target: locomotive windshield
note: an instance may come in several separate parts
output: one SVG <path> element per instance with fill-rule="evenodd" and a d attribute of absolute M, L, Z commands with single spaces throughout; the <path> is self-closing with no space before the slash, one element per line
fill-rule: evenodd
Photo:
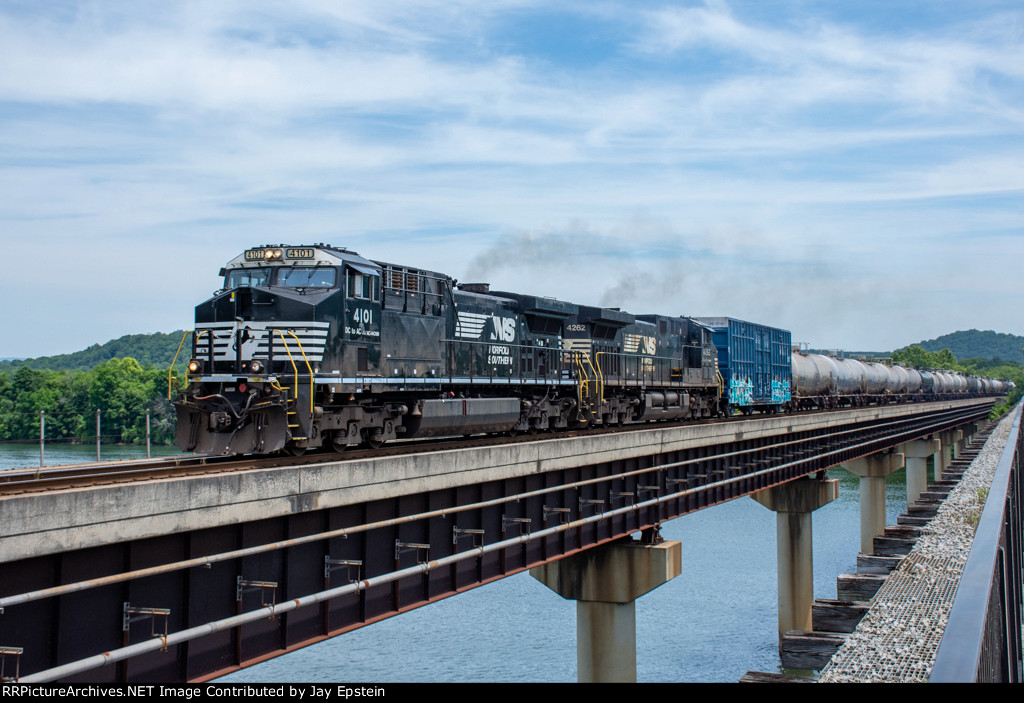
<path fill-rule="evenodd" d="M 227 272 L 225 289 L 235 289 L 245 287 L 261 287 L 273 285 L 298 288 L 330 288 L 335 287 L 337 279 L 337 269 L 318 267 L 273 267 L 271 268 L 255 268 L 235 269 Z"/>
<path fill-rule="evenodd" d="M 321 288 L 330 288 L 335 286 L 336 280 L 336 270 L 332 268 L 304 267 L 279 268 L 277 284 L 284 287 Z"/>

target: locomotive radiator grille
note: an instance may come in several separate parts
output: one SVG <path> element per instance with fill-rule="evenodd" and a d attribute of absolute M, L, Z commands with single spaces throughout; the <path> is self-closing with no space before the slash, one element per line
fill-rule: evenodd
<path fill-rule="evenodd" d="M 238 358 L 236 347 L 240 329 L 242 341 L 240 359 L 247 361 L 255 358 L 266 359 L 270 354 L 269 330 L 279 330 L 287 334 L 294 334 L 298 339 L 305 353 L 306 358 L 311 362 L 322 362 L 330 326 L 329 322 L 297 321 L 247 322 L 240 323 L 235 321 L 218 323 L 200 323 L 196 325 L 197 334 L 206 332 L 212 336 L 214 361 L 228 361 Z M 285 344 L 278 335 L 273 341 L 273 356 L 277 359 L 287 358 L 287 350 Z M 205 339 L 200 337 L 198 351 L 202 355 L 206 347 Z"/>

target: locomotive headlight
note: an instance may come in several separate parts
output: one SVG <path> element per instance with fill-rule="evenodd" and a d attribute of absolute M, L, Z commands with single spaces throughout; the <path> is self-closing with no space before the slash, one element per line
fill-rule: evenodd
<path fill-rule="evenodd" d="M 255 373 L 261 372 L 263 368 L 262 364 L 258 360 L 253 360 L 250 365 L 250 370 Z"/>
<path fill-rule="evenodd" d="M 188 367 L 187 367 L 190 373 L 198 373 L 200 368 L 199 361 L 193 360 L 189 362 Z"/>
<path fill-rule="evenodd" d="M 273 250 L 269 249 L 268 249 L 264 251 L 264 255 L 265 259 L 269 260 L 273 258 Z"/>

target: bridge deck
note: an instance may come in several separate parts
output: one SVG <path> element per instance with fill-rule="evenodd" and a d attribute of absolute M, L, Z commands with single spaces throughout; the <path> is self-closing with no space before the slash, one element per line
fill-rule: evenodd
<path fill-rule="evenodd" d="M 672 518 L 816 472 L 844 461 L 984 417 L 993 402 L 963 400 L 640 430 L 636 432 L 547 439 L 510 445 L 354 460 L 68 490 L 0 499 L 5 532 L 0 541 L 0 645 L 22 647 L 21 674 L 45 670 L 148 638 L 150 623 L 122 628 L 127 606 L 170 610 L 165 622 L 170 633 L 198 631 L 206 623 L 221 623 L 205 637 L 185 640 L 118 665 L 72 675 L 70 681 L 200 680 L 575 552 L 622 537 Z M 340 588 L 318 607 L 294 609 L 302 598 Z M 14 603 L 10 596 L 51 588 L 65 589 Z M 101 580 L 87 591 L 71 585 L 91 579 Z M 273 620 L 264 603 L 280 604 Z"/>
<path fill-rule="evenodd" d="M 876 407 L 793 416 L 754 417 L 744 422 L 695 424 L 679 427 L 642 429 L 631 432 L 562 438 L 555 436 L 528 442 L 482 448 L 434 451 L 391 457 L 333 461 L 296 467 L 261 469 L 178 479 L 159 480 L 0 498 L 5 525 L 0 540 L 0 563 L 29 557 L 275 517 L 523 477 L 601 463 L 620 462 L 711 447 L 764 440 L 907 416 L 911 412 L 970 406 L 979 402 L 963 400 L 915 405 Z"/>

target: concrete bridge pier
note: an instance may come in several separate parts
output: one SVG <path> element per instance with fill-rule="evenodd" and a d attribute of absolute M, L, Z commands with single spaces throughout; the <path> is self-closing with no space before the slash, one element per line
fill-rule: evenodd
<path fill-rule="evenodd" d="M 959 429 L 945 431 L 940 435 L 943 444 L 942 459 L 944 470 L 950 466 L 951 462 L 959 457 L 962 451 L 964 433 Z"/>
<path fill-rule="evenodd" d="M 961 457 L 965 443 L 965 435 L 963 429 L 957 429 L 952 431 L 952 436 L 951 459 L 955 460 Z"/>
<path fill-rule="evenodd" d="M 941 480 L 942 474 L 944 467 L 943 456 L 945 452 L 943 442 L 945 441 L 942 436 L 945 433 L 940 433 L 933 438 L 937 443 L 934 447 L 935 450 L 932 455 L 933 479 L 936 483 Z"/>
<path fill-rule="evenodd" d="M 884 533 L 886 522 L 885 477 L 904 467 L 904 457 L 903 453 L 883 452 L 845 462 L 841 465 L 860 478 L 860 518 L 861 550 L 862 554 L 873 554 L 873 538 Z"/>
<path fill-rule="evenodd" d="M 813 627 L 812 618 L 813 594 L 813 567 L 812 512 L 838 498 L 839 480 L 806 477 L 758 492 L 750 497 L 765 507 L 777 513 L 778 624 L 780 647 L 784 632 L 792 630 L 812 631 Z"/>
<path fill-rule="evenodd" d="M 907 498 L 908 505 L 918 500 L 920 496 L 927 488 L 928 481 L 927 468 L 927 458 L 941 450 L 941 442 L 937 439 L 923 439 L 910 442 L 897 448 L 905 455 L 906 468 Z"/>
<path fill-rule="evenodd" d="M 619 682 L 636 683 L 636 652 L 635 599 L 681 574 L 681 542 L 675 541 L 645 544 L 629 541 L 622 541 L 601 546 L 530 569 L 531 575 L 564 598 L 577 601 L 577 674 L 579 683 Z"/>

